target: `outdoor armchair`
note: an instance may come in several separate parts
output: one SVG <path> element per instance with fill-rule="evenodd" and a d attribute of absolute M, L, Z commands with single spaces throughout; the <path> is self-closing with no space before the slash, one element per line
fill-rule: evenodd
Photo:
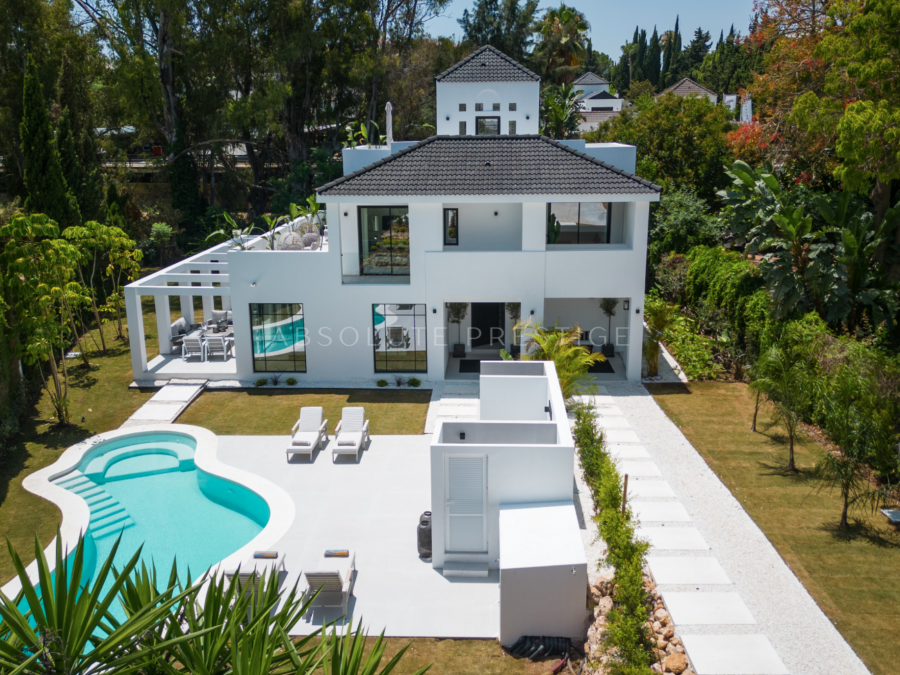
<path fill-rule="evenodd" d="M 206 337 L 207 358 L 211 358 L 214 356 L 220 356 L 226 361 L 233 348 L 233 340 L 220 336 L 210 336 Z"/>
<path fill-rule="evenodd" d="M 206 354 L 206 346 L 199 335 L 193 336 L 184 336 L 182 343 L 182 359 L 186 361 L 190 356 L 199 356 L 201 361 L 205 360 Z"/>
<path fill-rule="evenodd" d="M 365 417 L 365 411 L 363 407 L 345 407 L 342 411 L 342 418 L 335 430 L 336 437 L 332 452 L 334 462 L 337 455 L 353 454 L 359 462 L 359 454 L 362 450 L 364 445 L 369 439 L 369 422 Z"/>
<path fill-rule="evenodd" d="M 288 462 L 293 454 L 307 454 L 311 460 L 314 451 L 321 447 L 322 442 L 327 439 L 327 428 L 328 420 L 323 418 L 324 411 L 322 407 L 302 407 L 300 413 L 300 417 L 292 428 L 292 440 L 286 451 Z"/>

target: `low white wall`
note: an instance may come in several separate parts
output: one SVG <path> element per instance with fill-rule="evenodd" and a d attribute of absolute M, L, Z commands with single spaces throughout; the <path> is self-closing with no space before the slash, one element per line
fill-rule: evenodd
<path fill-rule="evenodd" d="M 549 402 L 547 379 L 543 376 L 491 376 L 481 375 L 480 380 L 480 420 L 547 420 L 551 416 L 545 410 Z"/>

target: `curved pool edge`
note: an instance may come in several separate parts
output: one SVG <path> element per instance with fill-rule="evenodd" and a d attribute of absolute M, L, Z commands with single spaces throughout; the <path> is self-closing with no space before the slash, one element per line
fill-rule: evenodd
<path fill-rule="evenodd" d="M 209 570 L 231 569 L 252 556 L 252 551 L 270 549 L 289 531 L 296 514 L 294 502 L 282 488 L 259 476 L 223 463 L 217 457 L 218 437 L 207 429 L 191 425 L 169 424 L 136 425 L 97 434 L 66 449 L 55 462 L 26 476 L 22 484 L 27 491 L 54 504 L 62 514 L 59 532 L 64 552 L 74 550 L 80 537 L 88 530 L 91 514 L 87 502 L 78 495 L 51 482 L 56 479 L 78 468 L 85 454 L 101 443 L 130 436 L 137 436 L 148 433 L 168 432 L 191 436 L 196 442 L 194 461 L 196 467 L 207 473 L 250 489 L 265 501 L 269 509 L 269 519 L 261 532 L 243 547 L 211 566 Z M 6 597 L 13 598 L 22 588 L 17 576 L 0 589 Z M 43 551 L 53 571 L 56 566 L 56 536 Z M 37 562 L 33 560 L 25 569 L 33 584 L 38 582 Z"/>

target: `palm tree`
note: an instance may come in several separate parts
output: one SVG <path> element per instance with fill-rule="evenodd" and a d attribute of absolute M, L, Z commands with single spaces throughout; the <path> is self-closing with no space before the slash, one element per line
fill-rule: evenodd
<path fill-rule="evenodd" d="M 678 305 L 671 305 L 660 298 L 648 298 L 644 310 L 644 316 L 648 329 L 648 333 L 644 343 L 644 352 L 649 377 L 653 377 L 658 374 L 659 364 L 659 358 L 661 351 L 661 341 L 664 333 L 673 323 L 678 309 Z"/>
<path fill-rule="evenodd" d="M 607 360 L 601 353 L 592 353 L 583 346 L 578 344 L 581 334 L 581 329 L 577 324 L 569 329 L 548 328 L 539 321 L 530 320 L 516 325 L 514 329 L 526 337 L 522 353 L 521 360 L 553 361 L 555 366 L 564 398 L 569 402 L 576 395 L 588 392 L 592 386 L 589 381 L 588 372 L 591 365 Z"/>
<path fill-rule="evenodd" d="M 586 56 L 586 34 L 590 27 L 583 14 L 571 7 L 562 3 L 558 9 L 549 9 L 537 27 L 542 39 L 534 50 L 535 57 L 542 65 L 542 75 L 545 80 L 557 83 L 571 83 Z"/>
<path fill-rule="evenodd" d="M 792 472 L 796 471 L 794 455 L 795 444 L 800 434 L 800 426 L 803 414 L 809 403 L 811 394 L 807 374 L 799 357 L 791 352 L 777 347 L 771 347 L 759 360 L 754 368 L 755 378 L 750 385 L 753 390 L 759 392 L 772 406 L 774 423 L 781 423 L 787 435 L 789 444 L 789 455 L 787 470 Z"/>

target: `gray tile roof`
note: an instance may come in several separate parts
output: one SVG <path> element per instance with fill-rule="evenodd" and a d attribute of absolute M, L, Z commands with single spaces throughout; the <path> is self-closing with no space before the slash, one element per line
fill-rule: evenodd
<path fill-rule="evenodd" d="M 434 78 L 438 82 L 536 82 L 540 82 L 540 77 L 497 49 L 489 45 L 481 48 Z"/>
<path fill-rule="evenodd" d="M 610 84 L 607 80 L 600 76 L 592 72 L 587 72 L 573 81 L 573 85 L 599 85 Z"/>
<path fill-rule="evenodd" d="M 716 93 L 708 89 L 691 79 L 686 77 L 664 90 L 659 95 L 669 92 L 673 93 L 679 96 L 689 96 L 698 95 L 703 96 L 716 95 Z"/>
<path fill-rule="evenodd" d="M 436 136 L 409 147 L 317 189 L 321 196 L 426 196 L 523 195 L 588 195 L 611 194 L 634 195 L 653 194 L 661 191 L 660 187 L 553 140 L 537 135 L 515 136 Z"/>

